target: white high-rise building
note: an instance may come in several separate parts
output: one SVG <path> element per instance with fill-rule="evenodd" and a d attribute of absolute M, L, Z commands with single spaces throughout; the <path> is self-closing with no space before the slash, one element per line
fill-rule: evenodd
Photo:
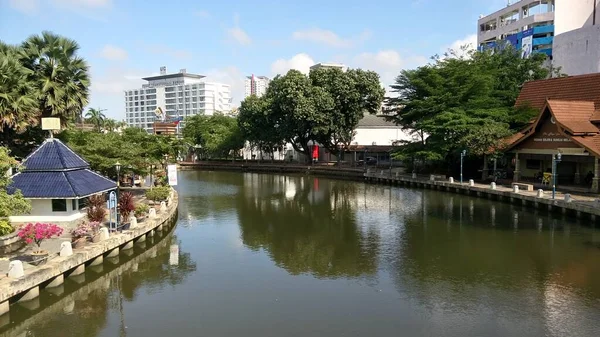
<path fill-rule="evenodd" d="M 142 78 L 148 82 L 138 89 L 125 91 L 125 103 L 126 121 L 128 126 L 142 128 L 151 133 L 154 121 L 163 121 L 155 114 L 159 107 L 165 114 L 164 121 L 182 120 L 186 117 L 200 114 L 211 115 L 217 112 L 228 113 L 231 109 L 230 85 L 203 81 L 205 76 L 187 73 L 183 68 L 179 73 L 167 74 L 166 67 L 161 67 L 159 76 Z"/>
<path fill-rule="evenodd" d="M 263 96 L 266 92 L 268 86 L 270 82 L 269 78 L 265 76 L 258 76 L 252 75 L 246 77 L 245 82 L 245 98 L 251 95 L 255 95 L 259 97 Z"/>
<path fill-rule="evenodd" d="M 343 64 L 333 63 L 318 63 L 310 67 L 310 70 L 314 70 L 322 68 L 337 68 L 345 72 L 348 68 L 347 66 Z"/>

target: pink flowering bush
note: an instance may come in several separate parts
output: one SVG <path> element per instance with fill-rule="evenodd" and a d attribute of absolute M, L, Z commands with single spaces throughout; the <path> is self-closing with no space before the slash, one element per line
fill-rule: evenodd
<path fill-rule="evenodd" d="M 101 228 L 102 227 L 102 223 L 98 221 L 92 221 L 88 223 L 89 229 L 92 236 L 97 234 Z"/>
<path fill-rule="evenodd" d="M 71 230 L 71 235 L 73 240 L 75 240 L 83 238 L 87 236 L 92 231 L 88 223 L 82 222 L 75 228 Z"/>
<path fill-rule="evenodd" d="M 30 223 L 19 228 L 18 236 L 28 244 L 34 243 L 40 248 L 41 244 L 44 239 L 49 239 L 53 237 L 62 235 L 63 229 L 56 224 L 44 223 Z"/>

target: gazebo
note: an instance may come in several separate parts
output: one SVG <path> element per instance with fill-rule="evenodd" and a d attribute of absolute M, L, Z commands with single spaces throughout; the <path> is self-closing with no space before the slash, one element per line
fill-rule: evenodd
<path fill-rule="evenodd" d="M 32 208 L 30 214 L 26 215 L 12 216 L 8 219 L 14 224 L 40 221 L 66 224 L 75 222 L 86 215 L 82 210 L 86 205 L 85 200 L 89 196 L 114 190 L 118 187 L 115 182 L 90 170 L 90 165 L 76 153 L 58 139 L 48 138 L 40 146 L 24 159 L 23 163 L 24 169 L 12 176 L 12 183 L 8 192 L 20 190 L 24 197 L 30 200 Z"/>

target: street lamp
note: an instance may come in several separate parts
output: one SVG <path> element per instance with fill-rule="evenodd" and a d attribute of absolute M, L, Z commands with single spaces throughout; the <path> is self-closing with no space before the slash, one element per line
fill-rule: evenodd
<path fill-rule="evenodd" d="M 120 174 L 121 164 L 117 161 L 115 165 L 115 166 L 117 173 L 117 185 L 119 188 L 120 184 Z"/>
<path fill-rule="evenodd" d="M 556 190 L 557 164 L 557 163 L 561 162 L 561 156 L 562 158 L 561 152 L 557 154 L 552 156 L 552 199 L 555 199 Z"/>
<path fill-rule="evenodd" d="M 464 158 L 466 155 L 466 150 L 462 150 L 461 154 L 460 173 L 460 183 L 463 184 L 463 164 Z"/>
<path fill-rule="evenodd" d="M 152 190 L 154 184 L 154 180 L 153 173 L 155 166 L 154 164 L 150 164 L 150 189 Z"/>

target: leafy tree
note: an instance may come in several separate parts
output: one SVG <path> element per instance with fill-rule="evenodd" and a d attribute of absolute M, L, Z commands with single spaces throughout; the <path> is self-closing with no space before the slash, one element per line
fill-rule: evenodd
<path fill-rule="evenodd" d="M 238 125 L 241 131 L 243 138 L 249 142 L 252 147 L 255 147 L 264 152 L 273 153 L 274 149 L 282 147 L 285 141 L 279 129 L 274 122 L 274 117 L 270 108 L 270 102 L 265 98 L 252 95 L 241 102 L 237 119 Z"/>
<path fill-rule="evenodd" d="M 380 111 L 381 105 L 384 98 L 385 90 L 381 87 L 378 73 L 356 69 L 351 69 L 345 72 L 336 68 L 322 68 L 310 72 L 311 85 L 323 88 L 331 97 L 334 103 L 333 109 L 326 114 L 328 126 L 324 131 L 319 133 L 317 140 L 326 148 L 333 153 L 349 146 L 355 135 L 356 126 L 365 113 L 375 114 Z"/>
<path fill-rule="evenodd" d="M 272 118 L 270 122 L 284 140 L 292 145 L 296 151 L 308 155 L 310 150 L 310 142 L 318 139 L 320 134 L 327 133 L 330 124 L 328 116 L 334 108 L 334 101 L 329 93 L 322 87 L 313 86 L 307 76 L 296 70 L 290 70 L 285 76 L 277 75 L 270 83 L 265 95 L 269 103 Z"/>
<path fill-rule="evenodd" d="M 235 152 L 240 150 L 244 145 L 244 139 L 235 119 L 216 112 L 215 114 L 210 116 L 198 115 L 186 118 L 185 125 L 182 132 L 185 140 L 189 143 L 200 147 L 200 151 L 203 155 L 214 158 L 228 157 L 232 152 L 235 159 Z"/>
<path fill-rule="evenodd" d="M 69 120 L 79 117 L 83 109 L 88 103 L 89 75 L 87 62 L 77 55 L 80 46 L 73 40 L 46 31 L 39 35 L 33 35 L 23 42 L 21 49 L 21 61 L 24 66 L 31 71 L 26 79 L 35 87 L 38 104 L 38 108 L 42 117 L 59 117 L 64 125 Z"/>
<path fill-rule="evenodd" d="M 89 108 L 87 113 L 85 114 L 86 122 L 90 123 L 95 125 L 98 132 L 100 132 L 102 127 L 106 121 L 106 117 L 103 113 L 104 109 L 99 109 Z M 113 126 L 115 125 L 110 125 Z"/>
<path fill-rule="evenodd" d="M 524 81 L 547 78 L 549 71 L 544 65 L 545 55 L 535 54 L 527 59 L 522 59 L 517 51 L 511 48 L 501 50 L 480 52 L 472 51 L 464 57 L 452 52 L 445 58 L 434 57 L 432 63 L 413 70 L 404 70 L 397 78 L 391 90 L 398 96 L 387 99 L 388 110 L 391 114 L 390 119 L 414 135 L 417 140 L 403 145 L 397 156 L 403 158 L 411 157 L 423 159 L 444 160 L 449 164 L 455 161 L 459 152 L 463 149 L 467 149 L 469 154 L 480 155 L 492 148 L 498 148 L 501 138 L 522 126 L 536 114 L 527 108 L 514 109 L 514 105 Z"/>
<path fill-rule="evenodd" d="M 11 157 L 8 149 L 4 147 L 0 147 L 0 230 L 5 231 L 1 235 L 9 234 L 6 232 L 11 232 L 10 228 L 8 225 L 8 216 L 23 214 L 30 212 L 31 208 L 29 201 L 24 198 L 20 191 L 15 191 L 11 194 L 9 194 L 7 189 L 11 183 L 11 178 L 6 173 L 10 168 L 17 167 L 18 163 L 13 157 Z"/>

